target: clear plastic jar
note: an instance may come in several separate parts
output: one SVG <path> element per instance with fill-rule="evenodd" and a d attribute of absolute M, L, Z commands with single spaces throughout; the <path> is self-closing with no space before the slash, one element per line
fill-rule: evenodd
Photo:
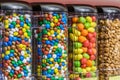
<path fill-rule="evenodd" d="M 3 39 L 2 54 L 3 70 L 2 68 L 3 72 L 5 79 L 5 80 L 18 79 L 30 80 L 31 78 L 32 58 L 31 59 L 32 54 L 31 41 L 31 8 L 28 4 L 23 2 L 24 3 L 18 2 L 6 2 L 1 4 L 1 9 L 2 9 L 5 16 L 4 16 L 3 20 L 4 26 L 3 35 Z"/>
<path fill-rule="evenodd" d="M 40 76 L 39 79 L 46 80 L 66 80 L 67 78 L 67 60 L 67 41 L 68 37 L 67 30 L 67 14 L 66 9 L 63 5 L 59 4 L 33 4 L 33 9 L 35 12 L 33 13 L 36 13 L 34 18 L 36 18 L 37 19 L 33 21 L 38 24 L 34 24 L 35 26 L 33 27 L 36 27 L 40 29 L 40 35 L 36 32 L 38 31 L 34 31 L 38 38 L 41 38 L 39 42 L 39 39 L 38 39 L 38 43 L 34 44 L 38 46 L 38 49 L 42 51 L 39 53 L 33 53 L 39 55 L 40 58 L 37 58 L 38 63 L 36 64 L 37 72 L 37 76 Z M 39 45 L 40 45 L 42 46 L 40 48 Z M 41 44 L 39 44 L 40 42 Z M 40 10 L 37 10 L 38 9 Z"/>
<path fill-rule="evenodd" d="M 99 76 L 99 80 L 114 80 L 114 79 L 111 77 L 120 75 L 120 60 L 119 62 L 120 56 L 120 44 L 119 46 L 120 42 L 120 26 L 119 28 L 120 22 L 120 17 L 119 19 L 120 13 L 119 15 L 120 10 L 119 8 L 111 7 L 109 7 L 105 6 L 107 7 L 102 6 L 104 7 L 100 6 L 102 7 L 97 7 L 99 13 L 98 14 L 99 18 L 98 16 L 98 62 Z M 115 80 L 119 80 L 120 79 L 115 79 Z"/>
<path fill-rule="evenodd" d="M 69 50 L 68 48 L 69 64 L 68 62 L 69 70 L 69 76 L 70 80 L 74 80 L 89 79 L 87 80 L 92 79 L 97 80 L 97 27 L 97 16 L 95 8 L 94 8 L 90 6 L 73 5 L 68 5 L 69 15 L 69 38 L 68 42 Z"/>

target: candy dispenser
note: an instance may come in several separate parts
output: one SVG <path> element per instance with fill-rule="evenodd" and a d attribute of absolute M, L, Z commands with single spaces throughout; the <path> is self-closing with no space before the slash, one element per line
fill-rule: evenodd
<path fill-rule="evenodd" d="M 16 80 L 14 79 L 30 80 L 32 71 L 31 73 L 32 62 L 31 57 L 32 53 L 31 42 L 31 7 L 27 4 L 29 3 L 19 2 L 6 2 L 1 4 L 1 9 L 2 9 L 5 16 L 4 15 L 3 21 L 4 25 L 3 34 L 3 38 L 2 53 L 3 71 L 4 77 L 5 79 L 3 80 Z"/>
<path fill-rule="evenodd" d="M 69 16 L 68 22 L 69 24 L 69 30 L 68 28 L 69 34 L 69 44 L 68 42 L 69 48 L 68 53 L 69 59 L 68 58 L 69 62 L 68 60 L 69 72 L 70 73 L 69 76 L 70 80 L 82 80 L 87 79 L 87 80 L 91 79 L 93 80 L 97 80 L 97 34 L 96 36 L 97 30 L 97 22 L 96 9 L 90 6 L 78 5 L 66 5 L 68 6 Z"/>
<path fill-rule="evenodd" d="M 97 8 L 99 17 L 98 18 L 98 26 L 99 24 L 98 29 L 98 62 L 99 76 L 99 80 L 115 80 L 119 80 L 120 78 L 117 78 L 120 73 L 120 60 L 119 62 L 120 56 L 120 26 L 119 28 L 120 22 L 120 16 L 119 18 L 120 9 L 115 7 L 103 6 L 98 6 Z M 115 75 L 116 79 L 114 79 L 113 75 L 114 77 Z"/>
<path fill-rule="evenodd" d="M 40 55 L 38 59 L 39 59 L 36 67 L 37 67 L 37 72 L 34 72 L 38 74 L 36 75 L 39 76 L 39 79 L 44 80 L 66 80 L 67 78 L 67 60 L 67 41 L 68 37 L 67 28 L 67 10 L 64 6 L 60 4 L 44 3 L 39 4 L 33 3 L 33 9 L 35 14 L 33 15 L 35 16 L 34 18 L 36 23 L 34 27 L 38 27 L 40 31 L 35 31 L 34 31 L 38 38 L 42 37 L 40 41 L 36 44 L 41 52 L 39 53 L 36 52 L 35 54 Z M 41 36 L 37 35 L 38 33 L 39 32 L 41 33 Z M 41 46 L 41 47 L 39 46 L 40 44 Z M 41 70 L 40 68 L 41 66 Z"/>

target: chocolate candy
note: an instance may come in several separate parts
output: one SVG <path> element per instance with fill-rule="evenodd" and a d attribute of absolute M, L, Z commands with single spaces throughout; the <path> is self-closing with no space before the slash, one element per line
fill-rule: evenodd
<path fill-rule="evenodd" d="M 96 27 L 96 23 L 95 16 L 86 16 L 82 17 L 78 15 L 79 16 L 72 17 L 69 22 L 70 22 L 71 27 L 69 27 L 69 56 L 73 55 L 72 56 L 74 57 L 69 57 L 69 63 L 72 63 L 70 64 L 69 65 L 69 72 L 71 73 L 70 75 L 70 79 L 73 79 L 78 80 L 82 78 L 87 78 L 96 76 L 92 74 L 96 74 L 96 70 L 97 68 L 95 60 L 96 60 L 96 33 L 95 31 Z M 71 78 L 71 74 L 72 76 L 74 72 L 76 74 L 81 74 L 81 76 L 76 76 L 78 77 Z M 92 17 L 94 17 L 94 21 L 93 19 Z"/>
<path fill-rule="evenodd" d="M 31 45 L 31 21 L 30 14 L 24 13 L 25 14 L 21 13 L 10 13 L 12 14 L 7 14 L 4 18 L 3 23 L 4 21 L 4 29 L 5 27 L 3 34 L 4 37 L 3 42 L 2 58 L 3 62 L 3 73 L 5 77 L 6 80 L 15 79 L 30 79 L 31 75 L 31 52 L 32 54 Z"/>

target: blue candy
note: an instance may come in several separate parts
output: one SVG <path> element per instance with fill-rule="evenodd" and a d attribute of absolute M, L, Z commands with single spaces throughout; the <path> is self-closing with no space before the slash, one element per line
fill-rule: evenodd
<path fill-rule="evenodd" d="M 24 26 L 24 22 L 20 22 L 20 26 L 23 27 Z"/>
<path fill-rule="evenodd" d="M 5 60 L 9 60 L 9 56 L 7 54 L 4 58 Z"/>
<path fill-rule="evenodd" d="M 53 55 L 49 54 L 48 53 L 47 58 L 51 58 L 52 56 Z"/>
<path fill-rule="evenodd" d="M 51 43 L 48 39 L 45 43 L 47 44 L 47 45 Z"/>
<path fill-rule="evenodd" d="M 48 30 L 50 28 L 50 24 L 46 24 L 45 26 Z"/>
<path fill-rule="evenodd" d="M 20 58 L 21 62 L 22 61 L 24 60 L 24 56 L 21 55 Z"/>
<path fill-rule="evenodd" d="M 13 26 L 15 25 L 10 24 L 9 27 L 10 29 L 15 27 Z"/>
<path fill-rule="evenodd" d="M 7 42 L 8 46 L 11 46 L 13 44 L 11 43 L 13 42 L 9 41 Z"/>
<path fill-rule="evenodd" d="M 5 46 L 8 46 L 8 43 L 7 42 L 3 42 L 4 47 Z"/>
<path fill-rule="evenodd" d="M 17 37 L 13 37 L 13 41 L 17 41 Z"/>
<path fill-rule="evenodd" d="M 9 57 L 13 57 L 14 55 L 14 53 L 10 53 L 9 56 Z"/>
<path fill-rule="evenodd" d="M 9 41 L 12 41 L 13 39 L 13 37 L 9 37 Z"/>

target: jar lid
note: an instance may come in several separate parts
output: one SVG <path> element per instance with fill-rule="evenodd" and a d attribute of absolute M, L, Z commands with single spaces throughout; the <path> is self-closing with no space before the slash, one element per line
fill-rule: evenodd
<path fill-rule="evenodd" d="M 30 7 L 29 3 L 21 1 L 17 1 L 15 2 L 5 2 L 1 3 L 1 10 L 32 10 L 32 8 Z"/>
<path fill-rule="evenodd" d="M 93 13 L 97 12 L 96 8 L 94 8 L 94 7 L 89 5 L 85 5 L 73 4 L 69 4 L 68 3 L 67 8 L 69 12 L 82 13 Z"/>
<path fill-rule="evenodd" d="M 100 13 L 120 13 L 120 8 L 113 6 L 96 6 L 97 12 Z"/>
<path fill-rule="evenodd" d="M 50 12 L 63 12 L 67 11 L 66 7 L 64 5 L 57 3 L 32 3 L 32 5 L 33 11 L 37 11 Z"/>

